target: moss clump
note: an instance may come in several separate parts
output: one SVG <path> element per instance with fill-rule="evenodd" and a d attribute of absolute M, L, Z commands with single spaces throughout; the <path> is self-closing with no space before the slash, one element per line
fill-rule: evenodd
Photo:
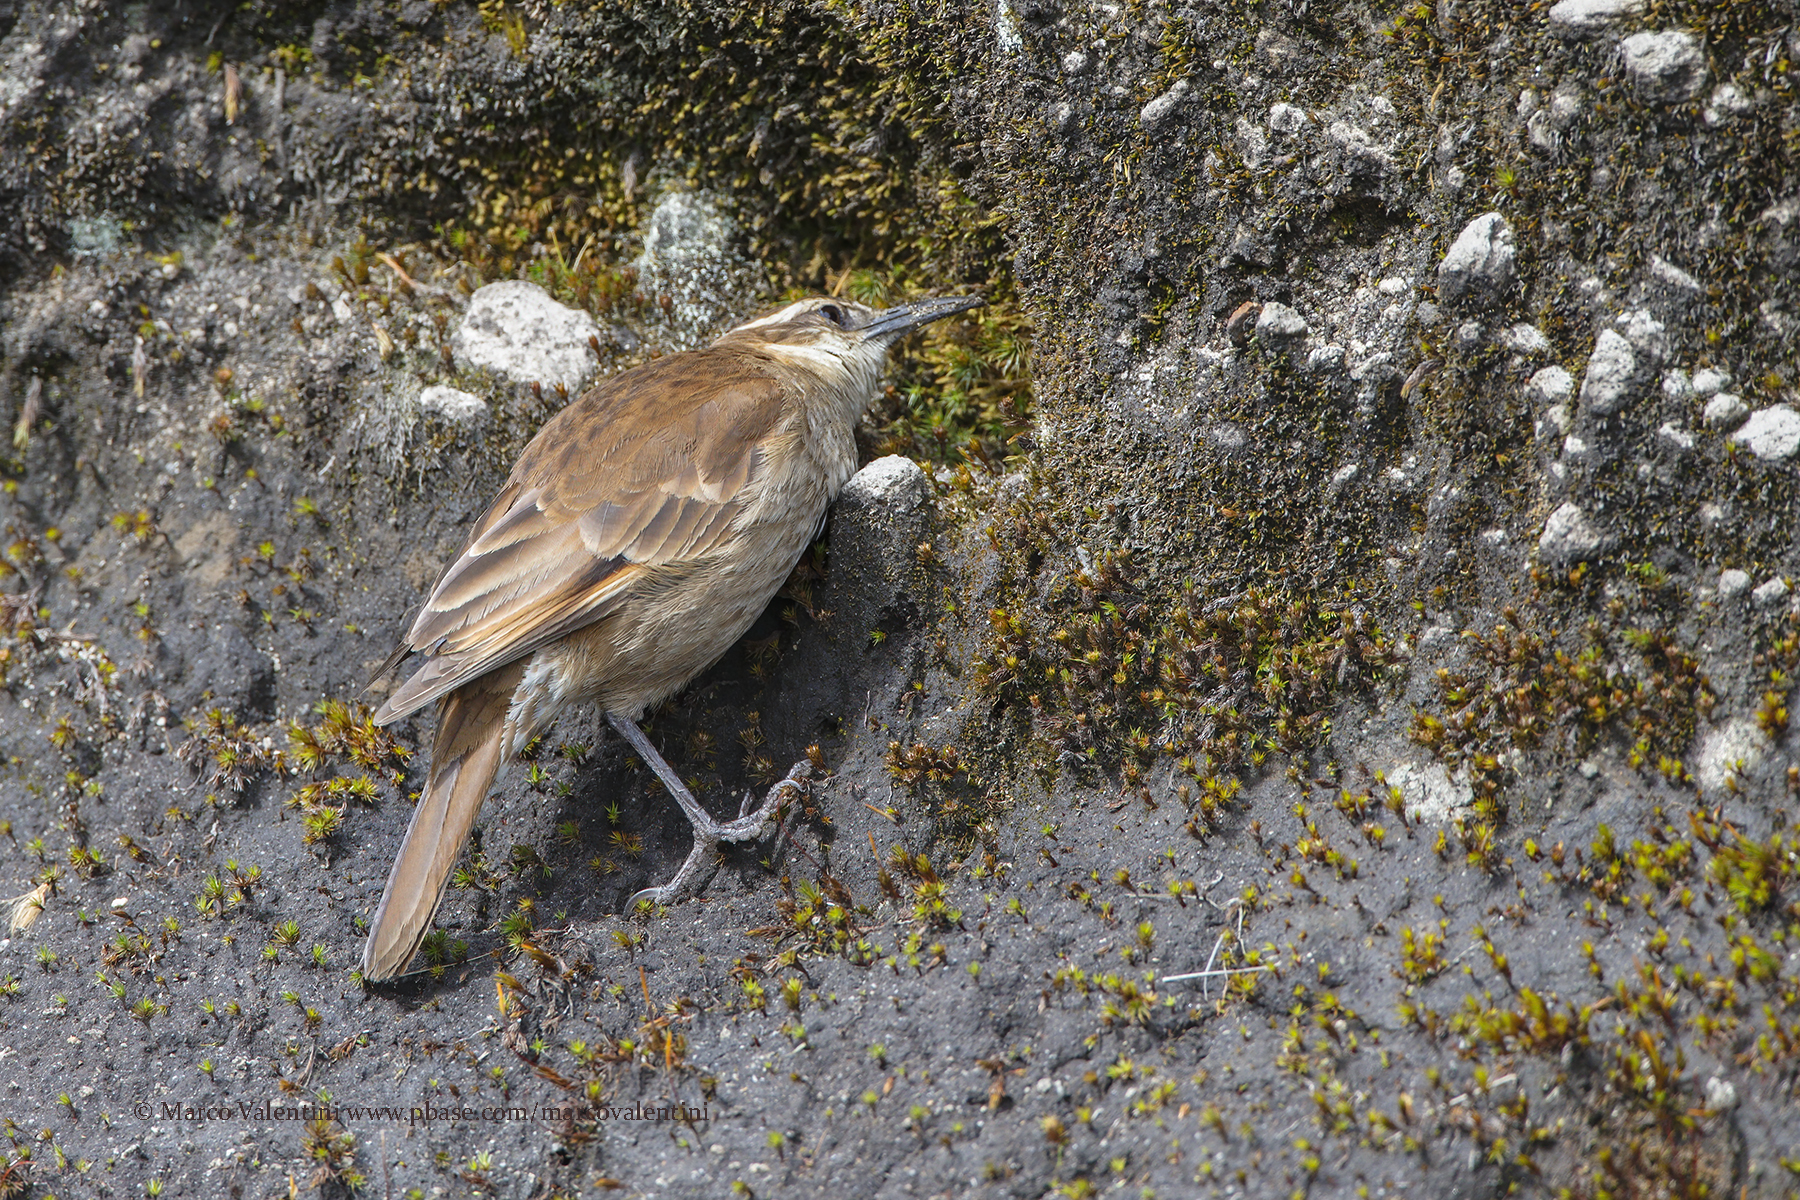
<path fill-rule="evenodd" d="M 1238 789 L 1220 774 L 1262 767 L 1273 752 L 1302 758 L 1330 736 L 1329 710 L 1341 694 L 1371 685 L 1398 659 L 1392 644 L 1364 612 L 1314 596 L 1292 597 L 1258 587 L 1210 604 L 1191 584 L 1161 598 L 1136 591 L 1130 554 L 1120 549 L 1053 590 L 1044 603 L 991 610 L 992 638 L 973 668 L 981 690 L 1028 716 L 1033 761 L 1117 767 L 1126 787 L 1151 802 L 1147 773 L 1159 755 L 1177 758 L 1179 770 L 1199 785 L 1200 814 L 1209 823 Z"/>

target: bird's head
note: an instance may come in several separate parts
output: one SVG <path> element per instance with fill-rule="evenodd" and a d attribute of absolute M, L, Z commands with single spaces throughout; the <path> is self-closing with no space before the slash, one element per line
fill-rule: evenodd
<path fill-rule="evenodd" d="M 733 346 L 762 353 L 792 369 L 812 375 L 829 388 L 865 404 L 879 379 L 889 348 L 911 330 L 985 303 L 980 297 L 945 297 L 925 299 L 880 310 L 841 298 L 815 297 L 801 300 L 736 327 L 719 339 L 719 347 Z"/>

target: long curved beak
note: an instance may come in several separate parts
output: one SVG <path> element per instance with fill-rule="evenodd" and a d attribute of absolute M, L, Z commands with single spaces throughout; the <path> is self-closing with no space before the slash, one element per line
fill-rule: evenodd
<path fill-rule="evenodd" d="M 866 338 L 882 337 L 892 341 L 912 330 L 937 320 L 983 305 L 986 301 L 979 296 L 930 298 L 877 311 L 859 331 Z"/>

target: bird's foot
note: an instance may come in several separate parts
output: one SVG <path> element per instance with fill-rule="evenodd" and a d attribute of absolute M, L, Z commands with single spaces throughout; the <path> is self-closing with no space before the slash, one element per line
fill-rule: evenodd
<path fill-rule="evenodd" d="M 717 822 L 702 810 L 698 819 L 689 813 L 695 834 L 694 846 L 675 876 L 666 884 L 641 890 L 631 896 L 627 904 L 628 911 L 645 899 L 658 906 L 674 904 L 697 892 L 709 881 L 717 868 L 716 853 L 721 842 L 736 843 L 761 839 L 790 793 L 797 798 L 804 796 L 813 773 L 809 760 L 802 760 L 794 765 L 786 777 L 776 783 L 756 810 L 745 814 L 753 796 L 747 793 L 738 818 L 730 822 Z"/>

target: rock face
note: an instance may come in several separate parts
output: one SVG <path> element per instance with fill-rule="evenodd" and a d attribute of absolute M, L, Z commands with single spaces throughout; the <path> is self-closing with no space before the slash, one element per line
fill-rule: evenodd
<path fill-rule="evenodd" d="M 598 328 L 590 315 L 557 303 L 538 285 L 521 280 L 490 284 L 476 291 L 451 344 L 457 356 L 473 366 L 488 369 L 521 384 L 537 383 L 545 387 L 563 386 L 571 393 L 577 392 L 598 364 L 589 339 L 597 340 Z"/>
<path fill-rule="evenodd" d="M 1800 249 L 1792 4 L 1478 0 L 1405 5 L 667 0 L 594 3 L 58 4 L 0 3 L 0 1074 L 13 1123 L 0 1177 L 31 1194 L 653 1196 L 1442 1195 L 1781 1195 L 1796 1139 L 1792 681 L 1799 677 L 1795 285 Z M 589 711 L 551 728 L 492 789 L 412 978 L 365 990 L 351 970 L 431 753 L 432 719 L 368 725 L 394 641 L 567 391 L 695 345 L 764 308 L 813 292 L 882 307 L 925 295 L 982 294 L 988 305 L 900 342 L 854 435 L 865 463 L 747 637 L 645 725 L 702 805 L 726 816 L 802 758 L 822 770 L 765 842 L 729 849 L 702 898 L 661 913 L 626 909 L 692 845 L 666 791 Z M 712 442 L 725 402 L 667 439 L 672 462 Z M 515 496 L 508 532 L 570 515 Z M 704 492 L 725 482 L 704 460 L 670 486 Z"/>

